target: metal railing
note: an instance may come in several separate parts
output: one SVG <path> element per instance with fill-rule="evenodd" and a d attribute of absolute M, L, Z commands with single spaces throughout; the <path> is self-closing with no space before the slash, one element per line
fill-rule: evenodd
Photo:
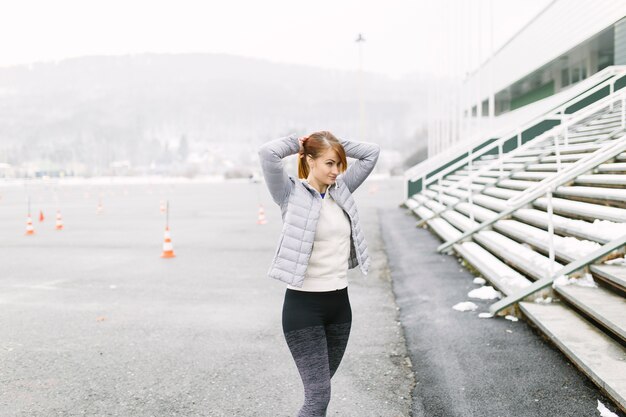
<path fill-rule="evenodd" d="M 489 312 L 493 315 L 515 303 L 520 301 L 536 292 L 541 290 L 546 287 L 552 285 L 555 279 L 563 275 L 569 274 L 587 266 L 597 260 L 616 250 L 622 248 L 626 243 L 626 234 L 605 244 L 596 250 L 579 259 L 564 266 L 555 273 L 552 272 L 545 278 L 535 281 L 530 285 L 519 290 L 496 302 L 489 307 Z"/>
<path fill-rule="evenodd" d="M 574 169 L 579 164 L 584 164 L 588 159 L 592 159 L 594 154 L 600 150 L 598 150 L 580 159 L 562 171 L 558 169 L 554 175 L 545 178 L 536 184 L 524 190 L 514 197 L 507 199 L 507 205 L 515 205 L 527 195 L 536 195 L 537 197 L 545 191 L 552 183 L 559 182 L 559 176 L 568 172 L 568 170 Z M 626 120 L 624 117 L 624 112 L 626 109 L 626 89 L 623 89 L 621 94 L 615 96 L 608 103 L 611 109 L 616 101 L 621 101 L 621 127 L 610 132 L 607 136 L 611 137 L 617 133 L 626 130 Z M 560 157 L 558 141 L 558 135 L 554 139 L 555 146 L 555 150 L 557 154 L 557 165 L 560 165 Z M 567 146 L 567 139 L 565 139 L 565 146 Z M 607 103 L 602 103 L 604 108 Z"/>
<path fill-rule="evenodd" d="M 533 201 L 540 195 L 548 189 L 553 192 L 555 188 L 564 183 L 573 179 L 600 164 L 626 150 L 626 135 L 624 135 L 605 148 L 601 148 L 592 153 L 588 156 L 578 161 L 556 175 L 536 189 L 531 193 L 527 194 L 508 209 L 501 212 L 492 218 L 481 223 L 474 228 L 465 232 L 461 235 L 454 239 L 443 243 L 436 249 L 440 252 L 446 249 L 452 245 L 466 238 L 514 212 L 523 206 Z"/>
<path fill-rule="evenodd" d="M 559 135 L 562 131 L 566 131 L 573 125 L 590 117 L 606 107 L 612 108 L 615 101 L 621 101 L 622 119 L 621 127 L 612 131 L 605 136 L 610 137 L 626 129 L 626 119 L 623 114 L 626 108 L 626 87 L 621 93 L 606 97 L 589 106 L 582 109 L 575 113 L 569 118 L 568 122 L 563 125 L 556 126 L 512 151 L 505 154 L 483 166 L 478 170 L 470 171 L 467 177 L 446 188 L 448 193 L 457 189 L 463 185 L 468 185 L 468 200 L 470 204 L 470 219 L 473 220 L 473 207 L 472 195 L 473 183 L 474 178 L 485 172 L 489 171 L 498 164 L 501 174 L 504 161 L 514 157 L 528 148 L 535 146 L 554 138 L 555 148 L 557 155 L 557 163 L 558 167 L 555 175 L 561 172 L 560 168 Z M 530 189 L 526 189 L 518 195 L 507 200 L 508 205 L 514 204 L 524 195 L 528 194 Z M 442 205 L 441 196 L 442 192 L 441 179 L 444 177 L 439 175 L 438 180 L 438 201 Z M 443 210 L 436 212 L 436 216 L 445 211 L 454 209 L 457 204 L 466 201 L 460 198 L 459 201 Z M 544 184 L 551 180 L 554 176 L 542 180 L 537 186 Z M 539 158 L 548 155 L 552 151 L 547 151 L 539 155 Z M 584 162 L 584 159 L 578 161 L 570 166 L 570 168 L 580 162 Z M 424 223 L 425 219 L 418 223 L 418 226 Z M 493 185 L 488 183 L 483 189 Z M 528 163 L 523 165 L 526 167 Z"/>
<path fill-rule="evenodd" d="M 422 190 L 442 176 L 457 168 L 466 164 L 469 157 L 475 159 L 483 155 L 487 150 L 491 150 L 497 146 L 501 147 L 503 143 L 517 136 L 517 145 L 521 147 L 522 137 L 522 132 L 537 125 L 542 121 L 551 120 L 561 120 L 566 118 L 565 110 L 579 103 L 608 86 L 610 94 L 614 92 L 615 82 L 626 74 L 626 66 L 610 66 L 582 81 L 586 84 L 592 84 L 602 79 L 606 79 L 577 96 L 558 106 L 549 112 L 538 117 L 511 130 L 503 130 L 490 135 L 500 138 L 477 153 L 472 153 L 473 149 L 490 139 L 483 138 L 460 147 L 455 147 L 450 152 L 432 157 L 409 169 L 405 174 L 405 178 L 413 182 L 422 179 L 421 186 Z M 434 175 L 428 176 L 455 157 L 459 157 L 464 154 L 468 155 Z"/>

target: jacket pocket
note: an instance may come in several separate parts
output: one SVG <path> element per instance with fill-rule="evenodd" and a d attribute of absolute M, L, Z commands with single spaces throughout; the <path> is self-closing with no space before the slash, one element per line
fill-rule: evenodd
<path fill-rule="evenodd" d="M 283 242 L 285 234 L 284 235 L 284 231 L 279 238 L 279 240 L 276 248 L 275 253 L 272 259 L 272 262 L 273 264 L 277 257 Z"/>

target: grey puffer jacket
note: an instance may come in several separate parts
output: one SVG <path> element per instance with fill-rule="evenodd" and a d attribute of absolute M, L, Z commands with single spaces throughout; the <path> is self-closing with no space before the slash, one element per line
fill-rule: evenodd
<path fill-rule="evenodd" d="M 280 206 L 283 222 L 282 230 L 274 256 L 267 274 L 270 277 L 298 287 L 302 287 L 309 259 L 312 251 L 316 228 L 322 203 L 322 198 L 319 192 L 305 181 L 291 175 L 285 171 L 282 160 L 286 156 L 298 153 L 300 147 L 298 136 L 293 134 L 286 137 L 273 140 L 262 145 L 258 150 L 260 161 L 266 184 L 274 202 Z M 339 139 L 348 157 L 358 159 L 336 177 L 335 183 L 328 187 L 327 191 L 333 199 L 349 216 L 351 226 L 349 270 L 359 265 L 363 274 L 367 275 L 370 262 L 365 239 L 360 226 L 358 212 L 352 194 L 372 172 L 379 157 L 380 148 L 377 144 Z"/>

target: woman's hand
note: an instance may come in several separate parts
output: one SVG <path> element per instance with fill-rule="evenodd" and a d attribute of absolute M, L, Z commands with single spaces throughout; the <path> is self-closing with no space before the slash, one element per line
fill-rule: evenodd
<path fill-rule="evenodd" d="M 309 139 L 308 136 L 303 136 L 298 139 L 299 141 L 300 147 L 299 151 L 300 157 L 303 157 L 304 153 L 304 142 Z"/>

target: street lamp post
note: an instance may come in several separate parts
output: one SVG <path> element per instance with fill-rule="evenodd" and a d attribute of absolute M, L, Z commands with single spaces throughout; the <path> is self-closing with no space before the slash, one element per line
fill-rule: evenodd
<path fill-rule="evenodd" d="M 364 133 L 365 113 L 364 105 L 363 88 L 363 52 L 362 48 L 365 41 L 365 39 L 360 32 L 357 38 L 355 41 L 358 45 L 359 62 L 358 75 L 359 101 L 359 140 L 365 140 L 364 137 L 365 131 Z"/>

